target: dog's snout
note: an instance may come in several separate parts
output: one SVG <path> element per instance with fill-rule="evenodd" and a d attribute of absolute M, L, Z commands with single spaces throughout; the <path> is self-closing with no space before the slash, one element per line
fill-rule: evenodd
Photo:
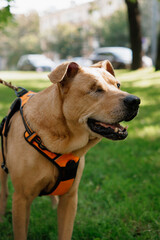
<path fill-rule="evenodd" d="M 125 97 L 123 101 L 124 101 L 125 106 L 128 108 L 138 108 L 138 107 L 140 103 L 140 98 L 136 97 L 138 96 L 131 95 L 129 95 Z"/>

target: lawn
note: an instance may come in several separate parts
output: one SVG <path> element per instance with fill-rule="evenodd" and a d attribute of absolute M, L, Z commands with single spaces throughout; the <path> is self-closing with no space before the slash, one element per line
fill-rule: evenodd
<path fill-rule="evenodd" d="M 78 210 L 76 218 L 72 240 L 160 240 L 160 72 L 154 72 L 153 69 L 145 69 L 132 72 L 125 70 L 119 70 L 115 73 L 121 82 L 122 89 L 140 97 L 142 102 L 140 108 L 139 114 L 132 122 L 122 124 L 129 126 L 129 135 L 127 139 L 123 141 L 116 142 L 105 139 L 87 153 L 86 160 L 86 165 L 80 185 L 79 190 L 79 197 Z M 57 234 L 56 211 L 51 209 L 50 199 L 45 196 L 34 200 L 32 207 L 28 237 L 28 240 L 50 240 L 57 239 Z M 22 86 L 31 90 L 38 91 L 50 85 L 45 73 L 25 73 L 11 72 L 9 73 L 1 72 L 0 77 L 13 83 L 18 86 Z M 8 201 L 6 217 L 3 224 L 0 224 L 0 240 L 9 240 L 13 239 L 11 220 L 11 202 L 12 198 L 10 194 Z M 13 91 L 3 86 L 0 86 L 0 121 L 5 114 L 15 96 Z M 10 192 L 14 192 L 11 182 L 9 181 Z"/>

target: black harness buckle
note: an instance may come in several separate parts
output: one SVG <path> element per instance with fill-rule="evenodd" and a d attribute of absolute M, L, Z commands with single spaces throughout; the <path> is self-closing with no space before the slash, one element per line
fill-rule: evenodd
<path fill-rule="evenodd" d="M 21 97 L 22 96 L 28 92 L 29 91 L 24 88 L 20 87 L 17 88 L 21 90 L 19 91 L 15 90 L 15 93 L 17 97 Z"/>
<path fill-rule="evenodd" d="M 2 162 L 1 167 L 7 174 L 9 173 L 8 169 L 5 165 L 5 163 L 3 163 Z"/>

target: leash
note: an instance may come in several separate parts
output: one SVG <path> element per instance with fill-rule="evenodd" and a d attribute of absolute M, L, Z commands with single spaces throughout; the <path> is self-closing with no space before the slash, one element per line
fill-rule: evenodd
<path fill-rule="evenodd" d="M 8 87 L 13 90 L 14 90 L 17 97 L 21 97 L 23 95 L 28 92 L 25 88 L 19 87 L 17 87 L 11 84 L 13 83 L 9 82 L 8 82 L 4 80 L 0 79 L 0 84 L 1 84 Z"/>
<path fill-rule="evenodd" d="M 16 91 L 18 91 L 18 87 L 14 86 L 13 86 L 11 82 L 7 82 L 1 79 L 0 78 L 0 83 L 3 84 L 3 85 L 8 87 Z"/>

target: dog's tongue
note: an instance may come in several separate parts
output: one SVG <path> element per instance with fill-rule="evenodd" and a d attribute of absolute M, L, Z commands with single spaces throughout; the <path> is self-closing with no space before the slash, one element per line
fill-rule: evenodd
<path fill-rule="evenodd" d="M 118 123 L 111 125 L 113 124 L 108 124 L 101 122 L 96 122 L 96 124 L 101 125 L 101 126 L 106 128 L 110 127 L 110 128 L 114 129 L 115 132 L 118 132 L 119 130 L 123 131 L 125 129 L 125 130 L 129 127 L 125 127 L 125 128 L 122 126 Z"/>

